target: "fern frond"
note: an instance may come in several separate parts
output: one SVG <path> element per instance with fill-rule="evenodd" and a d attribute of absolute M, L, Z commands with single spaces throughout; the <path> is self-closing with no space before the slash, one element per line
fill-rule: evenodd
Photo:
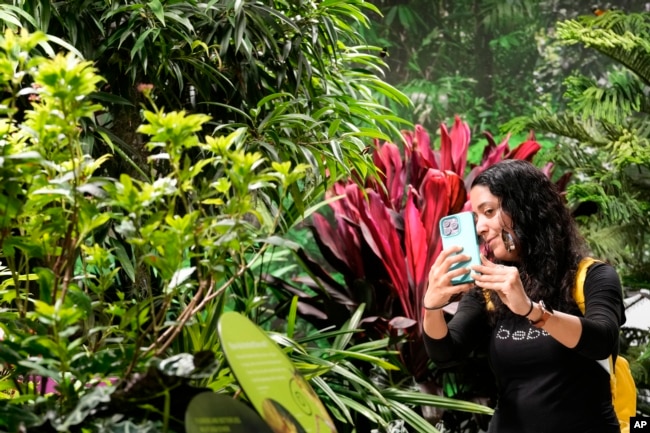
<path fill-rule="evenodd" d="M 648 139 L 650 136 L 650 119 L 648 119 L 648 116 L 642 116 L 637 118 L 631 119 L 627 122 L 627 127 L 632 130 L 634 130 L 639 137 Z"/>
<path fill-rule="evenodd" d="M 622 169 L 631 165 L 635 165 L 646 168 L 650 167 L 650 140 L 639 136 L 635 130 L 623 129 L 622 133 L 616 140 L 612 142 L 608 148 L 612 156 L 612 162 L 617 168 Z"/>
<path fill-rule="evenodd" d="M 626 276 L 634 275 L 649 275 L 650 265 L 649 243 L 650 239 L 644 229 L 649 222 L 646 216 L 639 220 L 633 220 L 629 222 L 615 221 L 602 217 L 605 213 L 601 208 L 601 211 L 588 217 L 582 216 L 577 219 L 581 233 L 587 241 L 590 248 L 595 255 L 618 265 L 621 269 L 625 269 Z M 647 215 L 647 202 L 636 202 L 646 209 L 641 213 Z"/>
<path fill-rule="evenodd" d="M 630 261 L 630 254 L 626 251 L 627 239 L 627 235 L 620 225 L 608 225 L 604 226 L 600 224 L 597 217 L 593 217 L 580 224 L 580 230 L 588 244 L 590 249 L 595 256 L 609 261 L 613 263 L 625 263 Z"/>
<path fill-rule="evenodd" d="M 573 76 L 566 79 L 564 83 L 567 87 L 565 95 L 570 102 L 569 107 L 582 117 L 591 117 L 613 123 L 621 123 L 631 116 L 649 108 L 648 103 L 643 91 L 644 85 L 640 80 L 626 71 L 615 71 L 608 74 L 607 83 L 601 84 L 592 79 L 582 76 Z"/>
<path fill-rule="evenodd" d="M 584 15 L 577 18 L 580 23 L 586 27 L 600 28 L 610 30 L 619 34 L 630 33 L 646 37 L 650 34 L 650 17 L 644 13 L 627 13 L 620 11 L 611 10 L 606 13 L 598 16 L 592 15 Z"/>
<path fill-rule="evenodd" d="M 626 192 L 621 181 L 610 177 L 609 182 L 605 182 L 601 178 L 599 183 L 595 182 L 573 183 L 567 189 L 567 199 L 571 202 L 593 202 L 597 204 L 599 209 L 599 217 L 602 223 L 606 225 L 619 225 L 635 223 L 639 223 L 645 219 L 645 215 L 643 215 L 643 205 L 638 201 L 636 197 Z"/>
<path fill-rule="evenodd" d="M 502 126 L 501 132 L 516 134 L 528 130 L 551 133 L 557 135 L 596 145 L 605 145 L 608 141 L 602 137 L 597 128 L 592 122 L 586 121 L 575 115 L 571 114 L 552 114 L 547 111 L 539 110 L 531 116 L 521 116 L 513 119 Z"/>
<path fill-rule="evenodd" d="M 611 58 L 624 66 L 639 77 L 645 85 L 650 85 L 650 43 L 647 38 L 650 33 L 650 17 L 645 14 L 626 14 L 610 12 L 604 15 L 607 19 L 600 17 L 593 19 L 580 19 L 563 21 L 558 23 L 558 37 L 567 45 L 580 43 L 587 47 L 591 47 Z"/>
<path fill-rule="evenodd" d="M 580 44 L 595 49 L 619 63 L 626 70 L 616 69 L 603 82 L 576 75 L 566 80 L 567 90 L 564 96 L 569 100 L 569 108 L 574 116 L 541 116 L 536 122 L 528 121 L 525 126 L 577 139 L 579 144 L 558 147 L 555 151 L 557 160 L 574 171 L 573 181 L 567 190 L 567 199 L 570 205 L 586 202 L 596 203 L 599 211 L 589 217 L 578 217 L 581 229 L 596 255 L 606 258 L 626 269 L 627 274 L 648 275 L 647 271 L 650 267 L 650 231 L 650 200 L 650 123 L 648 119 L 650 112 L 650 14 L 627 14 L 610 11 L 599 17 L 583 17 L 558 23 L 558 35 L 565 44 Z"/>

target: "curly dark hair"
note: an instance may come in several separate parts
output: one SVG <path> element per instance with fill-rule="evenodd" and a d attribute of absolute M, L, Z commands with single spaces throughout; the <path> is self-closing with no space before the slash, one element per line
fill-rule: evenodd
<path fill-rule="evenodd" d="M 519 251 L 520 262 L 510 264 L 518 267 L 524 288 L 533 301 L 543 300 L 554 308 L 567 312 L 575 310 L 576 306 L 572 296 L 572 289 L 579 261 L 588 254 L 586 244 L 579 232 L 562 195 L 548 177 L 531 163 L 523 160 L 504 160 L 486 169 L 474 179 L 472 186 L 481 185 L 485 186 L 499 199 L 501 210 L 511 217 L 515 238 L 515 246 Z M 494 304 L 497 315 L 503 315 L 507 309 L 494 293 L 490 293 L 491 299 Z"/>

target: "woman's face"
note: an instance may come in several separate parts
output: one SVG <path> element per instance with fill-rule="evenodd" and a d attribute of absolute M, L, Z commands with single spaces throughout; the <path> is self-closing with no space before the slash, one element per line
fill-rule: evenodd
<path fill-rule="evenodd" d="M 492 194 L 487 186 L 481 185 L 476 185 L 470 191 L 470 200 L 472 209 L 476 216 L 476 226 L 478 235 L 483 239 L 485 245 L 489 246 L 496 259 L 506 261 L 515 262 L 519 260 L 519 256 L 517 248 L 507 249 L 503 239 L 504 232 L 509 233 L 516 244 L 515 234 L 512 229 L 512 221 L 509 215 L 502 211 L 500 205 L 500 200 Z"/>

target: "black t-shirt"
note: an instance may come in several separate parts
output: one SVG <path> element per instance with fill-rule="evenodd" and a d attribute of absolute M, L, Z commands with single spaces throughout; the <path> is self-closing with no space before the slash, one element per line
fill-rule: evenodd
<path fill-rule="evenodd" d="M 558 342 L 545 331 L 531 326 L 527 319 L 512 314 L 500 319 L 490 330 L 484 303 L 479 293 L 468 294 L 461 300 L 458 310 L 449 323 L 449 332 L 445 338 L 436 341 L 424 334 L 425 346 L 432 360 L 441 366 L 467 356 L 483 338 L 489 338 L 489 360 L 497 381 L 498 401 L 488 432 L 496 433 L 619 433 L 620 429 L 612 406 L 609 374 L 595 361 L 617 353 L 620 324 L 624 322 L 624 311 L 620 282 L 615 271 L 611 266 L 599 263 L 592 266 L 588 271 L 584 286 L 586 305 L 585 317 L 581 318 L 583 330 L 577 346 L 571 350 Z"/>

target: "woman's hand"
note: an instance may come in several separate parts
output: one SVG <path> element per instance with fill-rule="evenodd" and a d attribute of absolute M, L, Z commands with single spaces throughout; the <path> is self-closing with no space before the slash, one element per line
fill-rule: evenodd
<path fill-rule="evenodd" d="M 482 265 L 473 266 L 472 270 L 481 274 L 478 275 L 474 274 L 473 277 L 477 286 L 483 289 L 491 290 L 497 293 L 502 302 L 515 314 L 522 316 L 530 312 L 531 301 L 525 292 L 520 277 L 518 268 L 510 266 L 498 265 L 491 262 L 484 257 L 481 257 Z"/>
<path fill-rule="evenodd" d="M 424 306 L 429 309 L 434 309 L 448 304 L 453 296 L 459 294 L 469 291 L 475 285 L 472 283 L 467 283 L 455 285 L 451 282 L 453 278 L 459 277 L 472 271 L 468 268 L 460 268 L 449 271 L 450 267 L 457 263 L 471 260 L 468 255 L 456 254 L 462 252 L 462 247 L 455 246 L 442 251 L 430 269 L 427 290 L 424 297 Z"/>

